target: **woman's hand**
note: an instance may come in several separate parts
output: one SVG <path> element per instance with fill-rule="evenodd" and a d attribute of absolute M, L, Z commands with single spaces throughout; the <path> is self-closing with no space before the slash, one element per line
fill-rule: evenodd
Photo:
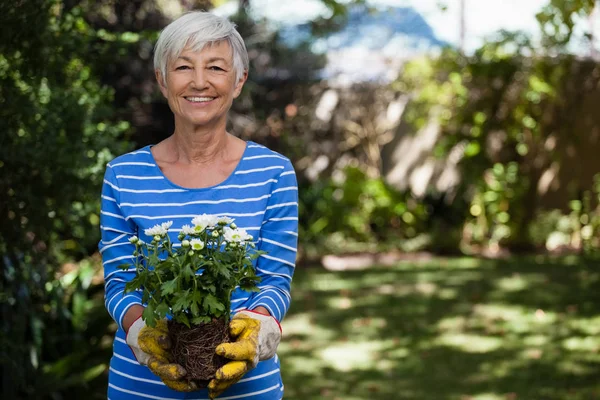
<path fill-rule="evenodd" d="M 236 341 L 232 343 L 224 343 L 216 347 L 216 354 L 232 360 L 218 370 L 214 379 L 210 381 L 208 388 L 210 398 L 213 399 L 239 380 L 244 374 L 257 365 L 259 361 L 266 360 L 274 357 L 281 338 L 281 328 L 278 322 L 272 316 L 253 311 L 246 310 L 238 313 L 233 317 L 230 323 L 230 332 Z"/>
<path fill-rule="evenodd" d="M 127 332 L 126 342 L 132 350 L 138 362 L 142 365 L 147 365 L 152 372 L 161 378 L 165 385 L 174 390 L 182 392 L 188 392 L 197 390 L 197 386 L 193 381 L 189 382 L 185 380 L 186 370 L 180 365 L 172 362 L 170 350 L 171 345 L 168 335 L 167 320 L 158 320 L 154 328 L 147 326 L 140 316 L 129 328 Z"/>

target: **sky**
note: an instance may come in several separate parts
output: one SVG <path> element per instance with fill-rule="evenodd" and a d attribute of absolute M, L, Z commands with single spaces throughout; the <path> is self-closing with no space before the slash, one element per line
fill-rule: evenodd
<path fill-rule="evenodd" d="M 360 14 L 351 16 L 349 26 L 327 38 L 312 41 L 312 51 L 332 55 L 330 64 L 324 74 L 330 76 L 347 73 L 346 79 L 361 80 L 386 79 L 386 64 L 390 59 L 403 61 L 417 54 L 437 49 L 441 43 L 459 46 L 460 30 L 459 25 L 460 11 L 460 0 L 366 0 L 369 5 L 385 11 L 375 16 Z M 539 27 L 535 16 L 549 0 L 466 0 L 466 31 L 464 49 L 468 54 L 482 45 L 486 37 L 490 37 L 499 30 L 522 30 L 531 34 L 534 39 L 539 36 Z M 306 23 L 320 16 L 328 16 L 330 12 L 320 0 L 251 0 L 251 13 L 254 17 L 267 20 L 270 25 L 279 29 L 284 39 L 289 43 L 295 43 L 309 33 Z M 585 30 L 589 28 L 589 21 L 578 21 L 571 51 L 580 54 L 589 54 L 589 45 L 583 38 Z M 224 15 L 233 14 L 238 2 L 233 0 L 215 11 Z M 596 48 L 600 48 L 600 9 L 595 20 Z M 375 62 L 370 64 L 368 69 L 360 65 L 360 60 L 376 58 Z M 342 58 L 345 62 L 336 64 Z M 439 5 L 445 5 L 445 11 Z"/>

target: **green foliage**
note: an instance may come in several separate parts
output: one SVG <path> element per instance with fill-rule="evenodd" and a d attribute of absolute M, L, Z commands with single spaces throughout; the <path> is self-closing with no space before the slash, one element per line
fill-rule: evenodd
<path fill-rule="evenodd" d="M 60 277 L 50 283 L 59 294 L 45 306 L 46 312 L 52 315 L 63 313 L 64 320 L 60 323 L 54 322 L 49 317 L 46 321 L 32 320 L 32 329 L 40 329 L 37 333 L 43 340 L 43 351 L 40 355 L 39 363 L 42 374 L 33 382 L 28 382 L 31 398 L 56 398 L 59 393 L 66 397 L 77 398 L 89 396 L 90 389 L 104 392 L 103 380 L 111 350 L 102 344 L 112 332 L 111 320 L 104 307 L 104 290 L 101 278 L 101 266 L 99 257 L 94 257 L 75 264 L 66 264 L 61 272 Z"/>
<path fill-rule="evenodd" d="M 347 22 L 348 14 L 349 9 L 356 6 L 365 6 L 365 0 L 351 0 L 347 1 L 331 0 L 321 0 L 321 2 L 329 11 L 327 16 L 317 18 L 316 20 L 310 22 L 312 36 L 318 37 L 328 33 L 334 32 L 341 27 Z"/>
<path fill-rule="evenodd" d="M 0 20 L 0 117 L 3 142 L 0 148 L 0 212 L 3 222 L 0 226 L 0 305 L 3 314 L 0 333 L 1 350 L 0 363 L 4 380 L 0 397 L 14 399 L 54 396 L 84 382 L 78 378 L 83 363 L 64 361 L 67 354 L 76 352 L 83 360 L 96 349 L 89 341 L 93 336 L 96 344 L 106 329 L 106 319 L 96 318 L 103 323 L 88 333 L 87 303 L 88 289 L 82 286 L 73 291 L 58 280 L 60 264 L 71 258 L 87 255 L 97 244 L 99 192 L 105 163 L 128 148 L 125 142 L 117 140 L 128 128 L 128 124 L 116 121 L 111 104 L 113 91 L 101 84 L 92 66 L 94 33 L 82 18 L 77 8 L 70 9 L 57 0 L 34 0 L 25 2 L 0 2 Z M 54 372 L 60 370 L 63 376 L 72 376 L 59 385 Z M 78 285 L 76 280 L 71 282 L 74 290 Z"/>
<path fill-rule="evenodd" d="M 192 220 L 193 226 L 184 226 L 178 237 L 180 243 L 176 246 L 171 242 L 168 232 L 171 223 L 165 223 L 146 230 L 146 234 L 153 237 L 152 243 L 146 243 L 136 237 L 130 240 L 136 245 L 134 266 L 136 273 L 135 277 L 126 284 L 126 292 L 141 290 L 143 294 L 142 300 L 146 307 L 143 313 L 143 318 L 149 326 L 154 326 L 157 320 L 172 314 L 173 320 L 190 326 L 209 322 L 213 319 L 227 317 L 230 312 L 230 302 L 231 292 L 237 287 L 247 291 L 258 291 L 257 284 L 260 279 L 255 273 L 252 261 L 266 252 L 253 250 L 252 236 L 248 235 L 244 229 L 238 229 L 230 218 L 202 215 Z M 119 267 L 127 271 L 133 266 L 127 264 Z"/>
<path fill-rule="evenodd" d="M 549 50 L 554 50 L 559 49 L 565 46 L 570 42 L 572 35 L 576 18 L 589 16 L 593 11 L 596 0 L 551 0 L 536 16 L 537 19 L 540 24 L 542 33 L 542 44 Z"/>
<path fill-rule="evenodd" d="M 102 179 L 102 171 L 107 161 L 128 148 L 126 144 L 117 140 L 130 125 L 125 122 L 114 122 L 111 108 L 112 90 L 100 84 L 86 60 L 91 57 L 86 47 L 92 42 L 93 33 L 80 15 L 78 8 L 63 13 L 56 1 L 40 0 L 20 9 L 26 16 L 28 11 L 44 21 L 29 32 L 25 24 L 18 29 L 12 25 L 24 45 L 18 46 L 11 40 L 4 40 L 0 57 L 0 100 L 4 105 L 0 111 L 0 117 L 4 123 L 4 144 L 0 150 L 0 168 L 3 172 L 0 179 L 0 189 L 5 199 L 0 207 L 1 215 L 7 220 L 0 232 L 0 241 L 9 255 L 28 254 L 25 249 L 37 246 L 36 257 L 47 257 L 46 248 L 54 255 L 63 254 L 78 256 L 87 255 L 97 242 L 97 236 L 88 233 L 97 231 L 99 222 L 97 192 Z M 25 256 L 25 263 L 34 260 Z"/>
<path fill-rule="evenodd" d="M 528 227 L 535 217 L 537 183 L 543 171 L 554 164 L 561 165 L 560 155 L 548 148 L 547 139 L 562 134 L 560 122 L 555 115 L 562 113 L 564 84 L 574 60 L 567 52 L 567 45 L 571 37 L 575 15 L 587 15 L 592 11 L 593 1 L 571 1 L 553 0 L 537 16 L 547 44 L 537 48 L 526 34 L 518 32 L 500 32 L 495 40 L 488 42 L 469 56 L 448 48 L 436 59 L 419 59 L 408 64 L 401 78 L 396 84 L 399 90 L 415 93 L 415 98 L 406 111 L 407 120 L 417 128 L 421 128 L 434 116 L 440 123 L 442 134 L 435 152 L 439 157 L 460 153 L 461 184 L 457 196 L 466 200 L 469 208 L 466 213 L 464 238 L 471 244 L 502 245 L 520 247 L 529 246 Z M 545 57 L 548 53 L 559 56 L 553 58 Z M 549 31 L 548 25 L 555 26 L 554 30 Z M 565 35 L 557 35 L 558 30 Z"/>
<path fill-rule="evenodd" d="M 519 165 L 514 161 L 507 164 L 497 163 L 491 168 L 484 172 L 484 179 L 479 182 L 481 186 L 476 187 L 469 209 L 470 215 L 465 221 L 470 242 L 480 244 L 487 243 L 493 246 L 504 245 L 507 239 L 519 228 L 517 224 L 520 210 L 520 204 L 515 202 L 514 199 L 522 199 L 522 193 L 528 183 L 523 179 L 519 179 Z"/>
<path fill-rule="evenodd" d="M 101 345 L 110 331 L 110 319 L 104 307 L 99 259 L 89 259 L 78 264 L 66 264 L 58 277 L 43 282 L 45 292 L 27 293 L 28 287 L 22 283 L 17 298 L 3 298 L 10 304 L 16 301 L 13 315 L 5 314 L 4 324 L 11 322 L 11 326 L 3 325 L 4 332 L 0 335 L 0 346 L 2 350 L 2 364 L 4 384 L 2 390 L 3 398 L 20 399 L 34 399 L 71 398 L 80 398 L 89 395 L 90 390 L 105 392 L 102 376 L 106 369 L 111 350 Z M 10 291 L 4 291 L 3 296 L 13 295 Z M 11 268 L 8 273 L 17 278 Z M 3 311 L 7 310 L 6 304 L 3 304 Z M 10 290 L 13 286 L 4 286 Z"/>
<path fill-rule="evenodd" d="M 560 210 L 553 210 L 540 213 L 531 225 L 529 232 L 531 239 L 536 245 L 552 251 L 559 251 L 563 249 L 576 249 L 586 256 L 596 257 L 600 248 L 600 174 L 596 174 L 594 181 L 593 189 L 584 192 L 581 199 L 576 199 L 569 202 L 569 210 L 566 214 Z"/>
<path fill-rule="evenodd" d="M 369 178 L 360 168 L 349 167 L 344 170 L 344 177 L 338 180 L 331 180 L 310 185 L 301 189 L 300 225 L 304 230 L 301 235 L 305 241 L 313 243 L 322 243 L 323 239 L 337 233 L 342 235 L 344 242 L 348 240 L 365 243 L 373 243 L 395 239 L 400 240 L 414 238 L 425 229 L 423 223 L 427 216 L 427 211 L 424 204 L 420 204 L 409 195 L 400 193 L 389 186 L 380 178 Z M 346 251 L 353 249 L 347 247 Z"/>

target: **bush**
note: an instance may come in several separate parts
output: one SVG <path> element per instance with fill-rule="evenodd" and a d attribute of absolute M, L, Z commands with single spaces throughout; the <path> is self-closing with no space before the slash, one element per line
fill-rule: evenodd
<path fill-rule="evenodd" d="M 334 251 L 357 251 L 372 247 L 378 243 L 391 244 L 402 247 L 401 243 L 415 238 L 425 230 L 424 222 L 427 217 L 427 210 L 424 204 L 417 201 L 407 194 L 403 194 L 390 187 L 380 178 L 369 178 L 360 168 L 348 167 L 343 172 L 343 177 L 322 181 L 300 188 L 300 224 L 302 231 L 300 235 L 304 243 L 316 244 L 321 250 Z"/>

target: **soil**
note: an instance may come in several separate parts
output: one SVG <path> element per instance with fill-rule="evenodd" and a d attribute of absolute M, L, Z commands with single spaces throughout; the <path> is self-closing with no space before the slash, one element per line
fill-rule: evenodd
<path fill-rule="evenodd" d="M 228 326 L 228 321 L 224 319 L 214 319 L 209 323 L 194 325 L 189 328 L 184 324 L 172 321 L 169 321 L 169 337 L 171 341 L 171 351 L 175 362 L 183 366 L 187 372 L 186 379 L 195 381 L 199 388 L 203 388 L 207 387 L 210 380 L 214 378 L 216 370 L 226 364 L 229 360 L 216 354 L 215 349 L 219 344 L 231 341 Z"/>

